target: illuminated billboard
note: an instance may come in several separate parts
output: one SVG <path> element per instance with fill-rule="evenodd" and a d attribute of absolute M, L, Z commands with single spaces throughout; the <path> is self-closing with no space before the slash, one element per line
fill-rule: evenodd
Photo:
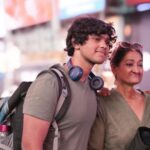
<path fill-rule="evenodd" d="M 7 29 L 15 29 L 25 27 L 45 22 L 52 20 L 53 14 L 52 14 L 55 8 L 57 11 L 55 15 L 61 20 L 71 18 L 82 14 L 86 14 L 100 12 L 104 10 L 105 8 L 106 3 L 105 1 L 107 0 L 4 0 L 4 7 L 6 15 L 5 16 L 5 20 L 7 27 Z M 52 6 L 54 2 L 55 6 Z M 57 10 L 56 8 L 52 7 L 57 7 Z"/>
<path fill-rule="evenodd" d="M 150 3 L 150 0 L 126 0 L 126 4 L 128 5 L 132 5 L 130 6 L 135 5 L 136 5 L 144 3 Z"/>
<path fill-rule="evenodd" d="M 22 27 L 24 27 L 40 23 L 45 22 L 51 19 L 52 14 L 51 10 L 51 0 L 4 0 L 4 8 L 6 13 L 6 17 L 5 18 L 6 24 L 8 24 L 7 28 L 10 29 L 14 29 Z"/>
<path fill-rule="evenodd" d="M 99 12 L 104 10 L 105 8 L 105 0 L 59 0 L 59 18 L 62 19 L 66 19 L 74 17 L 82 14 L 93 13 Z"/>

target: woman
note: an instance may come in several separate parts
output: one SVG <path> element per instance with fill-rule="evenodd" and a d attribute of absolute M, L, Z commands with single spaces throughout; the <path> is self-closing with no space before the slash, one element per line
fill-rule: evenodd
<path fill-rule="evenodd" d="M 140 147 L 140 150 L 144 150 L 145 147 L 141 147 L 135 144 L 137 142 L 138 144 L 141 142 L 137 141 L 135 142 L 136 136 L 138 133 L 141 126 L 149 130 L 150 126 L 150 95 L 145 93 L 140 90 L 137 90 L 135 86 L 136 85 L 141 82 L 143 75 L 143 61 L 142 46 L 136 43 L 132 44 L 125 42 L 119 42 L 117 46 L 112 53 L 110 60 L 111 68 L 113 73 L 115 77 L 116 88 L 112 89 L 110 95 L 106 96 L 99 96 L 98 114 L 97 118 L 91 132 L 91 136 L 89 142 L 89 150 L 134 150 L 134 149 L 138 150 L 137 147 Z M 149 138 L 146 138 L 148 140 L 150 141 L 150 135 Z M 145 146 L 145 144 L 141 143 Z M 140 140 L 142 139 L 137 139 Z"/>

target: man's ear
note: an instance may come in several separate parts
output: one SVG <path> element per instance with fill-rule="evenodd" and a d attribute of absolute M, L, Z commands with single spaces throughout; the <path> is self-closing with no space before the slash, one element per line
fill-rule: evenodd
<path fill-rule="evenodd" d="M 75 44 L 74 47 L 75 50 L 80 50 L 80 45 L 79 44 Z"/>
<path fill-rule="evenodd" d="M 73 46 L 75 50 L 80 50 L 80 44 L 73 43 Z"/>
<path fill-rule="evenodd" d="M 74 39 L 72 39 L 72 44 L 75 50 L 80 50 L 80 44 L 75 43 Z"/>

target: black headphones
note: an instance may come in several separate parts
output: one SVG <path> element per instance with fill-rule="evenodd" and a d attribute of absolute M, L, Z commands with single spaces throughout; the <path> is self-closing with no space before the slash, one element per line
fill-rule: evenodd
<path fill-rule="evenodd" d="M 67 66 L 69 70 L 68 73 L 70 77 L 73 81 L 79 81 L 81 78 L 83 74 L 83 69 L 81 67 L 77 66 L 73 66 L 70 58 L 68 62 L 67 61 Z M 88 77 L 90 81 L 90 85 L 92 89 L 97 90 L 99 90 L 103 87 L 104 83 L 103 79 L 101 77 L 95 76 L 93 72 L 90 72 L 89 76 Z"/>

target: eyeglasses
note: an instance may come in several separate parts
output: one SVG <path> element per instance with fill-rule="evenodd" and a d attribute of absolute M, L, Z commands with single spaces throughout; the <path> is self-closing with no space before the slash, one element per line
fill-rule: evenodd
<path fill-rule="evenodd" d="M 120 48 L 124 48 L 133 49 L 137 50 L 142 51 L 143 47 L 143 46 L 137 43 L 131 44 L 127 42 L 120 42 L 116 43 L 116 46 L 110 51 L 109 52 L 109 59 L 108 57 L 109 61 L 113 56 L 114 55 L 115 55 L 115 54 L 119 47 Z M 113 52 L 114 50 L 114 53 Z"/>
<path fill-rule="evenodd" d="M 119 46 L 123 47 L 124 48 L 129 48 L 133 49 L 142 50 L 143 48 L 143 46 L 137 43 L 131 44 L 127 42 L 119 42 Z"/>

